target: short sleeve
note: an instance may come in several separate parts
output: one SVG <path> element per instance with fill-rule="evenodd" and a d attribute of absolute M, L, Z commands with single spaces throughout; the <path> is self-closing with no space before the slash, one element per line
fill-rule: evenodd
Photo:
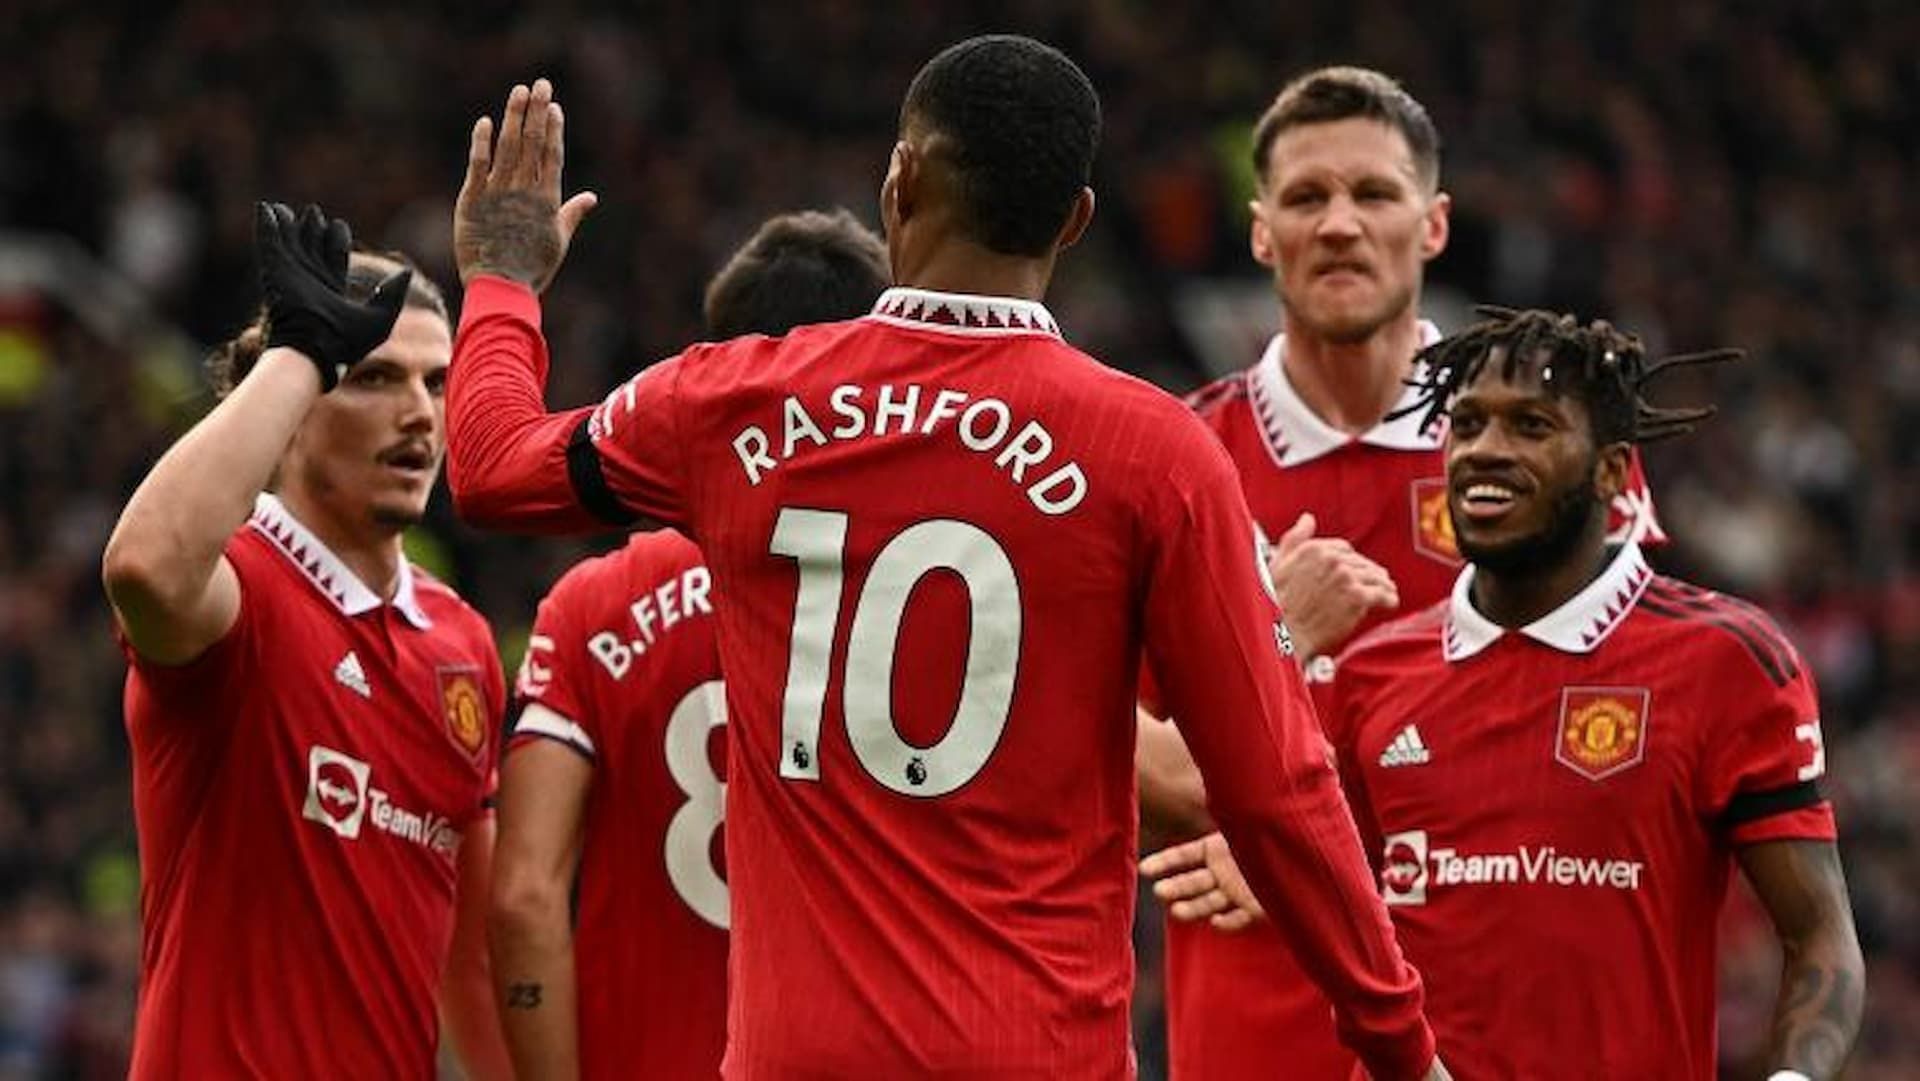
<path fill-rule="evenodd" d="M 1709 701 L 1726 703 L 1720 722 L 1706 730 L 1701 810 L 1736 844 L 1783 839 L 1833 840 L 1836 828 L 1831 807 L 1820 791 L 1819 782 L 1825 768 L 1817 698 L 1812 678 L 1786 641 L 1768 626 L 1768 636 L 1755 644 L 1764 654 L 1733 656 L 1727 679 L 1702 681 L 1711 688 Z"/>
<path fill-rule="evenodd" d="M 587 635 L 579 629 L 567 599 L 578 591 L 580 568 L 576 568 L 561 580 L 540 604 L 524 660 L 516 680 L 516 692 L 522 706 L 512 737 L 515 744 L 526 738 L 556 739 L 591 759 L 598 751 L 589 708 L 591 674 L 585 666 L 592 663 Z M 525 707 L 536 703 L 546 711 L 530 713 Z"/>
<path fill-rule="evenodd" d="M 228 543 L 224 552 L 240 583 L 240 606 L 233 625 L 199 656 L 182 665 L 167 665 L 151 661 L 137 652 L 116 620 L 113 629 L 115 640 L 128 663 L 133 679 L 157 702 L 205 703 L 211 701 L 236 701 L 239 686 L 255 668 L 261 629 L 275 625 L 272 613 L 276 600 L 259 550 L 244 541 L 244 533 L 237 533 Z M 195 708 L 179 715 L 222 716 L 221 711 Z"/>

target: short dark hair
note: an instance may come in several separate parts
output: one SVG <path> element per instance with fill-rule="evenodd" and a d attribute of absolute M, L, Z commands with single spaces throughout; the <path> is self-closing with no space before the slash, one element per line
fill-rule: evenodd
<path fill-rule="evenodd" d="M 1572 314 L 1482 306 L 1475 309 L 1487 320 L 1425 348 L 1416 356 L 1414 385 L 1422 392 L 1414 405 L 1394 415 L 1425 411 L 1427 427 L 1436 424 L 1455 396 L 1481 373 L 1495 349 L 1504 348 L 1503 377 L 1512 380 L 1526 365 L 1541 364 L 1541 378 L 1549 393 L 1573 397 L 1586 406 L 1595 447 L 1616 443 L 1645 444 L 1686 433 L 1715 412 L 1713 406 L 1665 408 L 1652 405 L 1643 394 L 1659 375 L 1678 367 L 1729 361 L 1745 356 L 1739 349 L 1720 349 L 1647 360 L 1641 339 L 1600 319 L 1582 326 Z"/>
<path fill-rule="evenodd" d="M 780 336 L 796 326 L 849 319 L 865 314 L 890 282 L 887 254 L 882 241 L 846 209 L 831 212 L 807 211 L 779 215 L 769 219 L 730 258 L 705 289 L 704 314 L 708 334 L 718 340 L 754 333 Z"/>
<path fill-rule="evenodd" d="M 451 324 L 448 307 L 440 288 L 406 254 L 396 251 L 355 250 L 350 256 L 344 295 L 358 301 L 368 300 L 381 280 L 404 268 L 413 271 L 405 300 L 405 307 L 430 310 Z M 206 361 L 206 366 L 216 397 L 223 398 L 239 385 L 265 350 L 268 326 L 267 313 L 263 305 L 237 335 L 215 348 Z"/>
<path fill-rule="evenodd" d="M 921 69 L 908 89 L 900 114 L 903 132 L 917 122 L 949 138 L 960 226 L 970 237 L 997 253 L 1026 256 L 1044 256 L 1063 228 L 1081 191 L 1089 184 L 1101 123 L 1099 99 L 1090 81 L 1075 63 L 1053 47 L 1022 36 L 992 35 L 971 38 L 944 49 Z"/>
<path fill-rule="evenodd" d="M 1265 184 L 1272 146 L 1281 134 L 1294 127 L 1358 118 L 1370 119 L 1388 125 L 1404 136 L 1420 178 L 1430 188 L 1438 185 L 1441 145 L 1439 133 L 1423 105 L 1409 94 L 1397 80 L 1376 70 L 1351 66 L 1332 66 L 1309 71 L 1286 84 L 1259 120 L 1254 130 L 1253 163 L 1257 182 Z"/>

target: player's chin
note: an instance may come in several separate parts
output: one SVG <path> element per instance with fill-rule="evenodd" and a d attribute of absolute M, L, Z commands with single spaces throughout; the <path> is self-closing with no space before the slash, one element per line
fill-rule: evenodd
<path fill-rule="evenodd" d="M 1333 344 L 1356 344 L 1368 340 L 1393 317 L 1392 305 L 1383 302 L 1372 290 L 1356 291 L 1313 306 L 1310 322 L 1318 336 Z"/>
<path fill-rule="evenodd" d="M 1497 526 L 1471 525 L 1462 530 L 1463 523 L 1455 522 L 1455 544 L 1462 557 L 1475 567 L 1498 574 L 1517 574 L 1535 571 L 1552 558 L 1553 546 L 1548 531 L 1538 526 L 1524 527 L 1512 522 L 1504 522 Z"/>
<path fill-rule="evenodd" d="M 430 488 L 415 494 L 394 494 L 373 501 L 369 511 L 374 522 L 383 527 L 396 531 L 405 530 L 419 524 L 424 519 Z"/>

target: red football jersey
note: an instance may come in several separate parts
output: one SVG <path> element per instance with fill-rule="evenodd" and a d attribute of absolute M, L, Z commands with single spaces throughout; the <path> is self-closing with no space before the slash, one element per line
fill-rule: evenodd
<path fill-rule="evenodd" d="M 1189 397 L 1189 403 L 1224 444 L 1237 467 L 1252 514 L 1267 536 L 1277 539 L 1306 511 L 1317 516 L 1316 536 L 1341 538 L 1390 572 L 1399 594 L 1402 613 L 1417 611 L 1446 596 L 1461 568 L 1447 506 L 1441 430 L 1423 429 L 1424 411 L 1406 413 L 1354 438 L 1328 425 L 1300 398 L 1283 369 L 1285 335 L 1279 335 L 1253 367 L 1204 387 Z M 1274 929 L 1261 925 L 1233 934 L 1167 920 L 1169 1064 L 1176 1079 L 1264 1078 L 1277 1055 L 1287 1063 L 1288 1076 L 1307 1081 L 1345 1081 L 1355 1060 L 1337 1040 L 1325 998 L 1304 976 Z M 1664 543 L 1636 451 L 1629 486 L 1611 508 L 1613 540 Z M 1307 662 L 1308 681 L 1323 712 L 1336 648 Z M 1395 616 L 1395 612 L 1375 612 L 1363 619 L 1354 636 Z M 1419 394 L 1411 388 L 1389 416 L 1415 405 Z M 1438 328 L 1422 322 L 1422 345 L 1439 340 Z"/>
<path fill-rule="evenodd" d="M 635 533 L 623 549 L 572 567 L 543 602 L 516 685 L 523 702 L 543 705 L 551 714 L 522 713 L 512 746 L 534 738 L 558 739 L 593 763 L 593 780 L 586 804 L 574 941 L 582 1071 L 586 1078 L 711 1078 L 717 1076 L 725 1046 L 728 895 L 718 862 L 724 793 L 724 742 L 709 737 L 726 719 L 711 601 L 711 580 L 697 547 L 676 532 Z"/>
<path fill-rule="evenodd" d="M 486 622 L 448 589 L 403 564 L 395 600 L 386 605 L 271 495 L 261 495 L 251 520 L 225 548 L 243 590 L 238 620 L 222 639 L 188 665 L 168 668 L 142 660 L 130 647 L 124 710 L 133 753 L 133 794 L 141 860 L 142 966 L 132 1077 L 435 1077 L 436 996 L 453 929 L 456 855 L 463 831 L 486 811 L 504 695 L 498 658 Z"/>
<path fill-rule="evenodd" d="M 590 525 L 579 505 L 685 526 L 712 568 L 729 710 L 728 862 L 733 908 L 728 1076 L 1120 1077 L 1132 1072 L 1128 1015 L 1134 846 L 1133 703 L 1143 647 L 1209 781 L 1217 815 L 1305 962 L 1336 990 L 1349 1031 L 1381 1077 L 1417 1076 L 1429 1061 L 1416 977 L 1401 964 L 1371 879 L 1347 847 L 1354 830 L 1272 600 L 1258 586 L 1255 533 L 1225 454 L 1181 403 L 1068 347 L 1038 303 L 892 289 L 864 319 L 693 348 L 638 375 L 591 412 L 545 416 L 539 402 L 546 361 L 533 294 L 496 278 L 469 287 L 449 393 L 450 478 L 463 511 L 478 520 L 558 528 Z"/>
<path fill-rule="evenodd" d="M 1824 762 L 1812 676 L 1769 618 L 1743 602 L 1652 574 L 1636 545 L 1627 545 L 1601 576 L 1561 608 L 1510 634 L 1481 616 L 1469 601 L 1470 570 L 1447 601 L 1360 640 L 1342 661 L 1328 720 L 1364 827 L 1381 855 L 1383 890 L 1410 956 L 1431 981 L 1431 1010 L 1445 1059 L 1457 1078 L 1715 1078 L 1715 928 L 1738 844 L 1785 838 L 1833 840 L 1834 816 L 1816 787 Z"/>

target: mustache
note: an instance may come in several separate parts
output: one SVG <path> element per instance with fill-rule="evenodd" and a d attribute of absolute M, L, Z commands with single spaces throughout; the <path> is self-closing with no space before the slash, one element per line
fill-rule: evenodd
<path fill-rule="evenodd" d="M 435 445 L 429 440 L 421 438 L 413 438 L 400 441 L 380 450 L 376 455 L 376 460 L 384 465 L 396 465 L 420 467 L 430 466 L 438 459 Z"/>

